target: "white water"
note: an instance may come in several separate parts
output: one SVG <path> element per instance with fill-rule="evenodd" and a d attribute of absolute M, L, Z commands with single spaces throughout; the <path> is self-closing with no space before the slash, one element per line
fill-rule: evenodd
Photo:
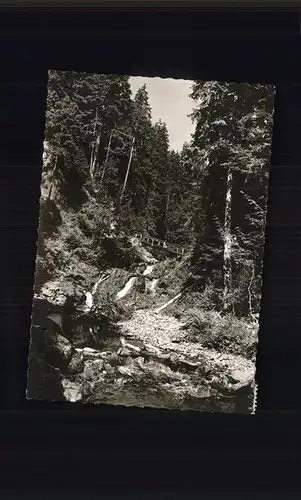
<path fill-rule="evenodd" d="M 153 293 L 158 279 L 154 279 L 146 283 L 146 290 L 152 293 Z M 150 264 L 152 265 L 147 265 L 147 266 L 143 274 L 145 276 L 147 276 L 151 274 L 153 270 L 154 266 L 154 264 Z"/>
<path fill-rule="evenodd" d="M 105 276 L 102 275 L 92 288 L 92 292 L 89 291 L 85 293 L 86 297 L 85 310 L 85 312 L 89 312 L 92 309 L 94 301 L 94 295 L 96 294 L 98 287 L 100 284 L 101 283 L 107 279 L 108 279 L 109 275 L 105 275 Z"/>
<path fill-rule="evenodd" d="M 124 297 L 130 290 L 134 284 L 137 278 L 135 277 L 131 277 L 122 290 L 117 293 L 117 299 L 120 299 Z"/>
<path fill-rule="evenodd" d="M 152 271 L 154 267 L 154 264 L 149 264 L 151 265 L 147 265 L 147 266 L 144 272 L 143 271 L 143 276 L 149 276 L 147 275 L 151 274 Z"/>
<path fill-rule="evenodd" d="M 155 289 L 157 284 L 159 280 L 157 279 L 153 279 L 151 282 L 150 287 L 150 289 L 149 287 L 151 293 L 155 293 Z"/>
<path fill-rule="evenodd" d="M 88 311 L 92 308 L 93 304 L 93 296 L 91 292 L 86 292 L 86 307 Z"/>
<path fill-rule="evenodd" d="M 129 293 L 134 284 L 137 279 L 137 277 L 131 277 L 128 281 L 123 289 L 117 293 L 117 299 L 121 299 L 122 298 Z M 154 264 L 150 264 L 146 266 L 146 268 L 143 273 L 143 276 L 148 276 L 152 271 L 154 267 Z"/>

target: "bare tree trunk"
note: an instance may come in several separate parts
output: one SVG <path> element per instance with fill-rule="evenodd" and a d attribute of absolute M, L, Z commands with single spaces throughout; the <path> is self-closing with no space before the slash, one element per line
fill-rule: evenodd
<path fill-rule="evenodd" d="M 252 318 L 254 318 L 252 310 L 252 290 L 251 290 L 255 274 L 255 268 L 253 264 L 252 268 L 252 272 L 250 282 L 248 288 L 248 297 L 249 309 L 249 313 Z"/>
<path fill-rule="evenodd" d="M 51 196 L 54 184 L 55 178 L 55 174 L 57 169 L 58 163 L 58 157 L 59 155 L 57 153 L 55 163 L 51 176 L 51 182 L 47 198 L 47 200 L 48 202 L 51 198 Z"/>
<path fill-rule="evenodd" d="M 113 131 L 112 130 L 109 139 L 107 150 L 106 156 L 104 164 L 102 173 L 101 180 L 100 182 L 102 183 L 104 178 L 107 164 L 109 156 L 111 144 L 113 133 Z"/>
<path fill-rule="evenodd" d="M 95 143 L 93 142 L 91 146 L 90 164 L 90 178 L 93 184 L 93 167 L 94 155 Z"/>
<path fill-rule="evenodd" d="M 91 146 L 90 167 L 90 176 L 92 183 L 93 186 L 94 184 L 94 172 L 97 155 L 100 137 L 99 135 L 96 139 L 96 135 L 97 126 L 98 112 L 98 108 L 96 108 L 95 117 L 94 128 L 93 132 L 95 140 L 92 144 Z"/>
<path fill-rule="evenodd" d="M 225 208 L 224 231 L 224 247 L 223 262 L 224 284 L 223 307 L 224 312 L 233 311 L 232 296 L 232 266 L 231 262 L 232 252 L 232 243 L 231 224 L 232 188 L 233 175 L 230 165 L 228 169 L 226 189 L 226 203 Z"/>
<path fill-rule="evenodd" d="M 93 161 L 92 166 L 92 170 L 93 180 L 94 178 L 94 174 L 97 160 L 99 148 L 100 140 L 100 135 L 98 135 L 96 139 L 96 141 L 94 147 Z"/>
<path fill-rule="evenodd" d="M 135 137 L 133 137 L 132 142 L 129 159 L 128 163 L 127 170 L 123 186 L 121 191 L 120 200 L 121 200 L 126 188 L 129 172 L 132 159 L 133 152 L 134 148 L 135 141 Z"/>
<path fill-rule="evenodd" d="M 171 189 L 171 185 L 170 187 L 169 185 L 167 193 L 167 197 L 165 213 L 165 237 L 169 236 L 168 235 L 168 212 L 170 200 Z"/>

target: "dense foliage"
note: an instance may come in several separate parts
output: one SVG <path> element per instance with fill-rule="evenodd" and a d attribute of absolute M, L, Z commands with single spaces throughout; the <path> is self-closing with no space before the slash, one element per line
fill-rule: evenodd
<path fill-rule="evenodd" d="M 72 237 L 73 250 L 85 253 L 79 243 L 84 241 L 95 266 L 99 268 L 106 254 L 102 242 L 103 235 L 125 238 L 136 233 L 145 234 L 185 247 L 189 260 L 190 271 L 186 287 L 208 295 L 209 289 L 213 308 L 241 316 L 248 316 L 259 312 L 262 258 L 272 124 L 273 89 L 269 86 L 197 81 L 193 83 L 191 96 L 196 105 L 191 117 L 195 124 L 195 131 L 190 141 L 178 152 L 170 150 L 167 126 L 162 120 L 153 125 L 146 86 L 142 86 L 133 97 L 128 77 L 67 72 L 50 71 L 45 139 L 51 151 L 51 160 L 44 168 L 44 182 L 52 199 L 59 191 L 62 205 L 76 210 L 82 233 L 74 231 Z"/>

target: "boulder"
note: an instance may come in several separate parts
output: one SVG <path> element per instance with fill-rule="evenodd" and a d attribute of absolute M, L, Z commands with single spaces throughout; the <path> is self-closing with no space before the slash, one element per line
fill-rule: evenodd
<path fill-rule="evenodd" d="M 188 393 L 190 397 L 192 397 L 198 399 L 208 398 L 211 397 L 211 390 L 207 387 L 198 387 L 194 388 L 191 388 Z"/>
<path fill-rule="evenodd" d="M 81 352 L 76 349 L 69 363 L 68 368 L 68 372 L 71 374 L 77 374 L 82 373 L 83 370 L 85 365 L 82 352 Z"/>
<path fill-rule="evenodd" d="M 129 356 L 131 355 L 131 351 L 127 348 L 123 347 L 125 348 L 121 348 L 118 352 L 119 355 L 122 356 Z"/>
<path fill-rule="evenodd" d="M 173 353 L 170 356 L 170 362 L 174 364 L 178 363 L 179 362 L 179 358 L 177 354 Z"/>
<path fill-rule="evenodd" d="M 82 352 L 84 360 L 89 359 L 101 359 L 102 357 L 102 352 L 91 348 L 85 347 Z"/>
<path fill-rule="evenodd" d="M 108 374 L 112 374 L 114 373 L 114 369 L 110 364 L 106 363 L 105 363 L 103 367 L 104 367 L 104 369 Z"/>
<path fill-rule="evenodd" d="M 85 363 L 84 369 L 82 375 L 83 378 L 87 380 L 95 381 L 99 379 L 101 375 L 101 371 L 103 368 L 103 362 L 100 358 L 96 360 L 87 360 Z"/>
<path fill-rule="evenodd" d="M 254 375 L 250 370 L 236 369 L 231 371 L 230 375 L 228 377 L 230 381 L 231 382 L 240 387 L 242 387 L 250 385 L 253 381 Z"/>
<path fill-rule="evenodd" d="M 126 359 L 126 363 L 124 363 L 128 366 L 132 366 L 134 362 L 134 361 L 131 357 L 127 357 Z"/>
<path fill-rule="evenodd" d="M 47 363 L 38 356 L 34 354 L 31 349 L 31 353 L 29 357 L 29 363 L 26 398 L 31 399 L 57 401 L 61 401 L 65 399 L 62 384 L 62 375 L 59 369 Z"/>
<path fill-rule="evenodd" d="M 170 359 L 171 355 L 171 353 L 159 353 L 156 355 L 156 359 L 157 358 L 160 360 L 162 360 L 166 361 Z"/>
<path fill-rule="evenodd" d="M 134 371 L 131 367 L 127 366 L 120 366 L 117 368 L 120 374 L 122 375 L 133 376 L 134 372 Z"/>
<path fill-rule="evenodd" d="M 118 355 L 114 352 L 106 356 L 106 359 L 108 363 L 112 366 L 116 366 L 120 364 L 120 359 Z"/>
<path fill-rule="evenodd" d="M 78 402 L 82 400 L 82 388 L 80 384 L 76 382 L 71 381 L 63 377 L 62 384 L 64 391 L 64 396 L 67 401 L 72 402 Z"/>
<path fill-rule="evenodd" d="M 72 285 L 65 282 L 61 280 L 52 280 L 54 281 L 49 281 L 45 283 L 41 289 L 40 293 L 41 297 L 51 304 L 55 306 L 63 307 L 65 304 L 68 296 L 72 295 L 73 291 Z"/>
<path fill-rule="evenodd" d="M 132 343 L 126 343 L 125 346 L 127 349 L 131 349 L 130 350 L 135 352 L 136 353 L 140 353 L 141 351 L 141 347 L 138 346 Z"/>
<path fill-rule="evenodd" d="M 59 334 L 54 334 L 50 336 L 48 343 L 47 358 L 51 364 L 59 368 L 64 369 L 68 366 L 75 351 L 74 347 L 68 339 L 63 336 Z"/>
<path fill-rule="evenodd" d="M 140 368 L 143 368 L 144 364 L 144 358 L 142 356 L 138 356 L 140 357 L 136 358 L 136 361 Z"/>

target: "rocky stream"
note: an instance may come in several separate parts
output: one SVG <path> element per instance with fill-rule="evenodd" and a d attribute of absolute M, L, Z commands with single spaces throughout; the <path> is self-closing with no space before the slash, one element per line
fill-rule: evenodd
<path fill-rule="evenodd" d="M 173 298 L 168 300 L 156 292 L 160 284 L 162 264 L 152 257 L 147 250 L 139 248 L 143 258 L 136 275 L 126 275 L 114 269 L 102 274 L 89 291 L 70 290 L 63 280 L 48 281 L 34 298 L 32 322 L 32 334 L 27 397 L 37 399 L 61 400 L 85 403 L 103 403 L 127 406 L 248 413 L 252 412 L 255 368 L 254 362 L 242 356 L 222 353 L 187 340 L 183 321 L 169 313 L 170 304 L 175 304 L 182 294 L 175 291 Z M 100 305 L 110 289 L 110 300 L 125 313 L 120 321 L 107 322 Z"/>

